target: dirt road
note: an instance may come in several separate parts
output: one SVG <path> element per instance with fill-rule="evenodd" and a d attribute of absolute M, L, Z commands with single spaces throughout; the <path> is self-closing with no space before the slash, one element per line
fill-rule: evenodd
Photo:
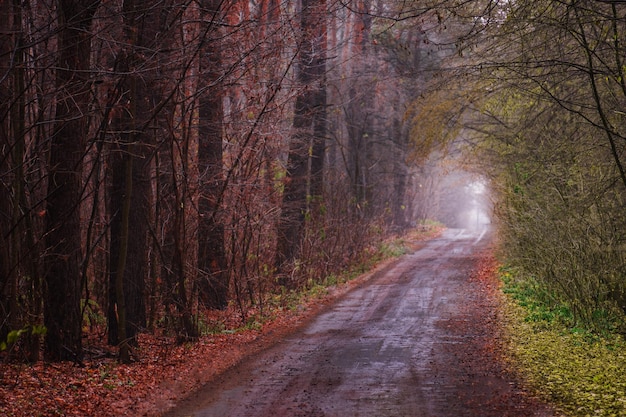
<path fill-rule="evenodd" d="M 263 417 L 298 416 L 444 417 L 475 416 L 485 417 L 524 416 L 552 416 L 550 409 L 524 393 L 503 369 L 488 348 L 492 344 L 493 307 L 470 279 L 479 253 L 487 243 L 485 235 L 459 230 L 448 230 L 439 238 L 427 242 L 423 248 L 395 262 L 349 293 L 300 331 L 253 358 L 248 359 L 195 394 L 167 416 Z"/>

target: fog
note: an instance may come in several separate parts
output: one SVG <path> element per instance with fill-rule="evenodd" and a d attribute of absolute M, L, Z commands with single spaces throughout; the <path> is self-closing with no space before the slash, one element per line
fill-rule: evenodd
<path fill-rule="evenodd" d="M 431 216 L 448 227 L 475 230 L 483 230 L 491 224 L 492 210 L 492 204 L 489 192 L 488 182 L 484 177 L 459 170 L 449 172 L 439 173 L 438 190 L 434 195 L 438 201 Z"/>
<path fill-rule="evenodd" d="M 459 226 L 468 229 L 484 229 L 490 222 L 490 211 L 487 205 L 488 201 L 487 196 L 487 186 L 483 179 L 480 178 L 471 180 L 465 187 L 462 200 L 461 210 L 455 215 Z"/>

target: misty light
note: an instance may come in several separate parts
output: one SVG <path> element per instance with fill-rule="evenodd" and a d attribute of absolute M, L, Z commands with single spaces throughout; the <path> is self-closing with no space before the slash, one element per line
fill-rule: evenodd
<path fill-rule="evenodd" d="M 472 182 L 468 185 L 468 190 L 469 188 L 470 192 L 476 195 L 480 195 L 485 193 L 486 189 L 486 186 L 483 180 L 477 180 Z"/>
<path fill-rule="evenodd" d="M 477 179 L 466 185 L 467 200 L 463 211 L 460 215 L 461 224 L 467 229 L 480 230 L 486 228 L 490 222 L 490 218 L 488 209 L 489 205 L 488 204 L 487 187 L 486 182 L 482 179 Z"/>
<path fill-rule="evenodd" d="M 431 216 L 449 227 L 481 232 L 488 228 L 491 222 L 492 206 L 488 180 L 477 174 L 458 169 L 458 170 L 448 170 L 438 173 L 439 177 L 435 182 L 438 189 L 438 202 Z"/>

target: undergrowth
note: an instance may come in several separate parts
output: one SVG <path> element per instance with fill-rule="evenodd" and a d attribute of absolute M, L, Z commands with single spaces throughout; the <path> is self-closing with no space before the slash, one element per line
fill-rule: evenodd
<path fill-rule="evenodd" d="M 507 296 L 504 311 L 507 338 L 506 344 L 512 366 L 538 394 L 571 416 L 626 416 L 626 381 L 623 377 L 626 373 L 626 342 L 617 333 L 592 331 L 576 323 L 568 307 L 559 303 L 542 290 L 541 286 L 529 279 L 525 280 L 516 279 L 513 271 L 501 270 L 500 275 L 504 284 L 503 290 Z"/>
<path fill-rule="evenodd" d="M 322 297 L 328 293 L 328 288 L 344 284 L 352 280 L 373 269 L 380 262 L 390 259 L 399 257 L 412 251 L 412 246 L 415 241 L 423 240 L 435 236 L 441 232 L 442 226 L 438 224 L 434 223 L 412 231 L 403 236 L 390 239 L 382 242 L 367 255 L 363 257 L 361 261 L 352 265 L 339 274 L 333 274 L 326 277 L 319 282 L 310 279 L 305 287 L 278 295 L 284 306 L 287 299 L 286 307 L 292 309 L 296 309 L 306 300 L 318 298 Z"/>
<path fill-rule="evenodd" d="M 305 309 L 307 304 L 324 299 L 333 287 L 340 287 L 344 285 L 375 268 L 377 264 L 386 260 L 399 257 L 415 250 L 417 243 L 439 235 L 444 228 L 440 223 L 430 222 L 404 234 L 384 241 L 373 247 L 362 257 L 360 261 L 351 265 L 340 273 L 328 275 L 321 280 L 309 279 L 302 287 L 294 288 L 280 287 L 278 291 L 268 294 L 261 309 L 258 305 L 245 310 L 245 316 L 239 311 L 240 320 L 231 320 L 230 324 L 220 319 L 204 321 L 200 323 L 202 334 L 229 334 L 236 333 L 250 329 L 260 329 L 266 321 L 271 321 L 280 311 L 295 311 Z"/>

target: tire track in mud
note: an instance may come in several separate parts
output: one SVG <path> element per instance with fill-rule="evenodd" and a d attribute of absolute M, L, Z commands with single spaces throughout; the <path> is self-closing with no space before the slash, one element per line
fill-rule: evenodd
<path fill-rule="evenodd" d="M 460 230 L 448 230 L 439 238 L 431 240 L 422 248 L 377 273 L 363 285 L 352 290 L 302 329 L 263 352 L 246 360 L 197 392 L 166 416 L 267 417 L 291 416 L 326 417 L 366 416 L 379 417 L 540 416 L 545 417 L 554 415 L 549 408 L 528 397 L 504 371 L 493 357 L 486 356 L 483 347 L 492 335 L 484 320 L 485 306 L 469 279 L 481 251 L 489 242 L 483 230 L 481 234 Z"/>

